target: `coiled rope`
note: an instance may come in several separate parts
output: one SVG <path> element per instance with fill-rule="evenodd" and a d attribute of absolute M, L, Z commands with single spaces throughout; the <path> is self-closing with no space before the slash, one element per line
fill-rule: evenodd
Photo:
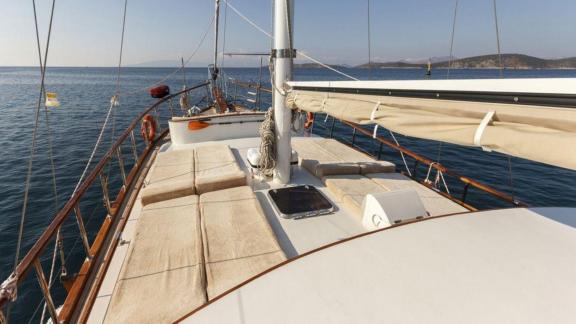
<path fill-rule="evenodd" d="M 259 133 L 261 138 L 260 149 L 260 156 L 258 164 L 258 169 L 260 173 L 268 177 L 272 176 L 276 165 L 276 150 L 274 120 L 273 109 L 271 108 L 266 112 L 264 120 L 261 124 L 259 129 Z"/>

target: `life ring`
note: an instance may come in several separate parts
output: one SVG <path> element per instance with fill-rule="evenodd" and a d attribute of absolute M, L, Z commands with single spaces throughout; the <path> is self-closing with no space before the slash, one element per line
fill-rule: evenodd
<path fill-rule="evenodd" d="M 307 116 L 306 120 L 304 124 L 304 128 L 306 129 L 310 129 L 312 126 L 314 122 L 314 114 L 310 112 L 307 112 Z"/>
<path fill-rule="evenodd" d="M 144 139 L 149 142 L 151 142 L 155 139 L 156 131 L 156 123 L 153 117 L 154 116 L 147 114 L 149 115 L 144 116 L 142 120 L 141 127 L 141 134 Z"/>

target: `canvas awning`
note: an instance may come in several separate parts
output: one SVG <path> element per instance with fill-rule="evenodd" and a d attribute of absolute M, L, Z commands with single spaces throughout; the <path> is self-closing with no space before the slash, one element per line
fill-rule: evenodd
<path fill-rule="evenodd" d="M 336 118 L 359 124 L 377 124 L 398 134 L 462 145 L 479 147 L 513 156 L 576 170 L 576 107 L 576 79 L 528 79 L 518 80 L 508 79 L 504 80 L 454 80 L 432 81 L 386 81 L 294 82 L 288 83 L 292 88 L 287 99 L 289 107 L 312 112 L 326 113 Z"/>

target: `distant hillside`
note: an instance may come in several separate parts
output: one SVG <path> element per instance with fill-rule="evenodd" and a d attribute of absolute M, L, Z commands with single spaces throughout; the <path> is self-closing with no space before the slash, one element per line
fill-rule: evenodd
<path fill-rule="evenodd" d="M 502 65 L 507 69 L 576 69 L 576 57 L 559 59 L 543 59 L 531 56 L 520 54 L 502 54 Z M 491 69 L 499 67 L 499 60 L 498 55 L 484 55 L 466 58 L 456 59 L 452 62 L 452 68 L 461 69 Z M 401 62 L 372 63 L 372 68 L 426 68 L 426 63 L 418 64 L 408 63 L 400 61 Z M 448 61 L 431 64 L 433 68 L 448 68 Z M 369 68 L 368 64 L 363 64 L 356 67 L 359 68 Z"/>
<path fill-rule="evenodd" d="M 301 64 L 294 64 L 294 68 L 308 68 L 306 69 L 315 68 L 323 68 L 322 66 L 316 63 L 303 63 Z M 328 65 L 331 67 L 336 69 L 340 69 L 347 68 L 347 66 L 339 65 Z"/>
<path fill-rule="evenodd" d="M 362 64 L 355 67 L 356 68 L 364 69 L 373 68 L 379 68 L 383 69 L 388 68 L 422 68 L 426 66 L 426 64 L 406 63 L 408 62 L 401 61 L 397 61 L 399 62 L 389 62 L 381 63 L 375 62 Z"/>

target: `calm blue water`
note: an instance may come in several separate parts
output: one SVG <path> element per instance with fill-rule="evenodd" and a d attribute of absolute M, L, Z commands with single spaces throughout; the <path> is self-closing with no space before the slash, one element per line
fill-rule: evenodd
<path fill-rule="evenodd" d="M 61 107 L 50 110 L 49 115 L 53 139 L 60 207 L 67 200 L 78 180 L 91 151 L 108 108 L 110 97 L 114 92 L 116 71 L 112 68 L 49 68 L 46 81 L 47 89 L 58 93 Z M 26 167 L 31 139 L 35 106 L 38 99 L 39 74 L 37 68 L 0 68 L 0 145 L 2 152 L 0 159 L 0 258 L 0 277 L 2 281 L 12 271 L 18 227 L 22 205 Z M 576 206 L 576 172 L 513 158 L 512 162 L 513 188 L 510 184 L 507 157 L 494 153 L 485 153 L 480 150 L 443 144 L 440 153 L 438 143 L 398 136 L 400 143 L 427 157 L 436 160 L 440 154 L 441 162 L 459 173 L 490 184 L 499 189 L 514 194 L 520 200 L 538 206 Z M 40 127 L 28 212 L 26 216 L 22 257 L 51 220 L 56 212 L 52 192 L 46 128 Z M 126 93 L 143 88 L 161 79 L 173 70 L 162 68 L 126 68 L 122 74 L 121 92 Z M 120 133 L 135 116 L 154 101 L 144 91 L 120 98 L 121 105 L 116 112 L 116 133 Z M 12 309 L 12 321 L 19 322 L 31 316 L 40 300 L 35 276 L 31 274 L 19 291 L 19 306 Z M 365 70 L 351 70 L 345 71 L 361 79 L 423 79 L 423 70 L 388 69 L 369 72 Z M 77 269 L 83 258 L 81 247 L 77 240 L 74 221 L 65 223 L 64 243 L 70 269 Z M 92 236 L 98 230 L 103 209 L 98 190 L 93 190 L 83 206 L 88 229 Z M 505 71 L 505 77 L 514 78 L 537 77 L 576 77 L 576 71 L 523 70 L 519 71 Z M 333 80 L 341 78 L 328 70 L 302 69 L 295 72 L 295 78 L 301 80 Z M 499 73 L 494 70 L 456 70 L 451 72 L 452 78 L 497 78 Z M 502 207 L 506 205 L 472 190 L 468 200 L 480 208 Z M 228 76 L 247 81 L 258 81 L 259 69 L 225 69 Z M 198 83 L 207 78 L 207 69 L 186 69 L 187 85 Z M 364 137 L 359 136 L 356 141 L 366 150 L 374 151 L 379 148 Z M 166 82 L 173 90 L 182 87 L 182 74 L 177 74 Z M 401 161 L 396 153 L 385 150 L 382 157 L 401 165 Z M 351 131 L 337 124 L 336 136 L 349 138 Z M 111 140 L 110 130 L 99 153 L 110 147 Z M 461 187 L 449 179 L 449 185 L 455 193 L 461 192 Z M 56 304 L 62 302 L 62 291 L 55 289 Z M 445 78 L 444 71 L 435 71 L 433 78 Z M 264 71 L 263 83 L 268 79 L 268 74 Z M 426 169 L 421 168 L 420 173 L 425 173 Z M 381 136 L 388 136 L 382 130 Z M 43 263 L 47 268 L 49 260 Z"/>

